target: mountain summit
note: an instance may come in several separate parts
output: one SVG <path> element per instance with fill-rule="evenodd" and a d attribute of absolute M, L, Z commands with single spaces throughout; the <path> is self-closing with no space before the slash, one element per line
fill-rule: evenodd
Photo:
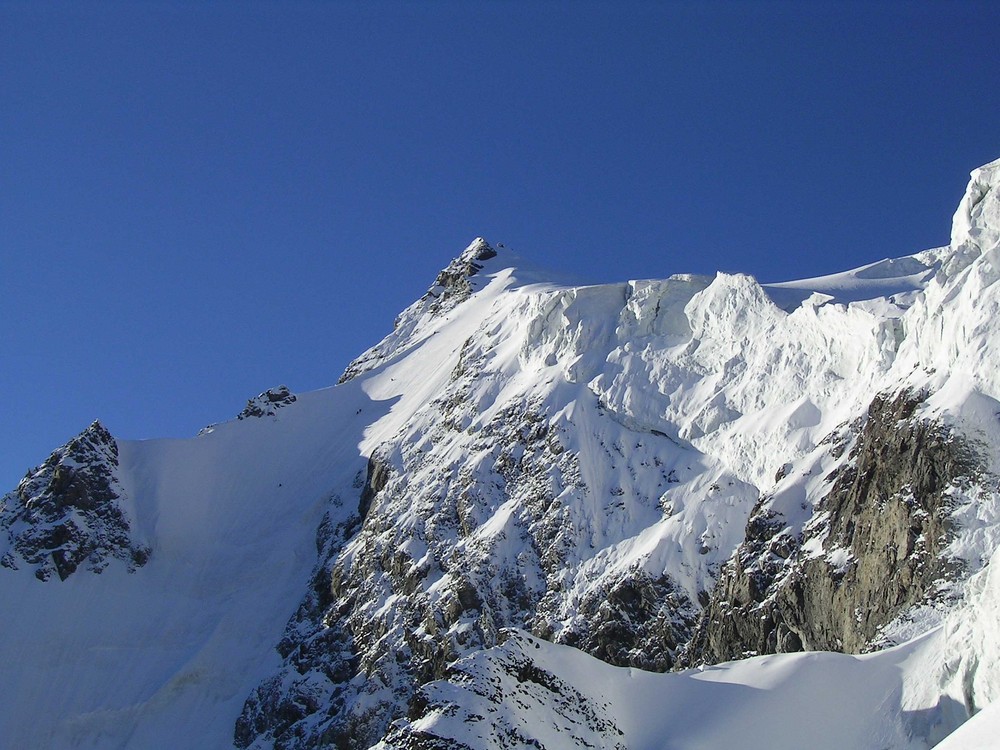
<path fill-rule="evenodd" d="M 819 278 L 763 284 L 744 274 L 688 275 L 589 286 L 555 280 L 479 237 L 441 272 L 383 340 L 349 364 L 336 387 L 295 395 L 285 386 L 263 391 L 239 416 L 186 440 L 118 441 L 97 422 L 57 451 L 0 501 L 0 590 L 10 606 L 5 622 L 0 733 L 12 747 L 463 748 L 568 747 L 927 748 L 1000 731 L 1000 639 L 996 623 L 1000 534 L 1000 354 L 1000 207 L 1000 160 L 974 171 L 945 246 Z"/>

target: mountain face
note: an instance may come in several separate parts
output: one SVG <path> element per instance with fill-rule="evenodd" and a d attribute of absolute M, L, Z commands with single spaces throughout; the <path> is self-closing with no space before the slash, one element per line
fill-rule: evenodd
<path fill-rule="evenodd" d="M 926 396 L 905 390 L 891 399 L 881 394 L 874 399 L 860 425 L 847 429 L 833 451 L 848 452 L 846 461 L 825 475 L 826 493 L 815 501 L 813 513 L 801 528 L 790 527 L 782 505 L 787 484 L 778 479 L 773 495 L 764 496 L 752 511 L 744 542 L 724 569 L 685 656 L 687 663 L 727 661 L 750 655 L 808 650 L 831 650 L 855 653 L 870 650 L 881 630 L 897 615 L 923 603 L 943 600 L 944 588 L 962 572 L 962 564 L 947 552 L 954 533 L 953 513 L 958 503 L 978 502 L 986 460 L 967 440 L 935 420 L 913 418 Z"/>
<path fill-rule="evenodd" d="M 0 504 L 0 592 L 17 606 L 5 629 L 0 734 L 21 747 L 171 747 L 304 748 L 724 747 L 930 747 L 955 731 L 987 733 L 1000 722 L 989 707 L 1000 691 L 999 578 L 990 562 L 1000 544 L 1000 358 L 997 349 L 1000 303 L 1000 161 L 976 170 L 956 214 L 950 245 L 822 278 L 763 285 L 749 276 L 717 274 L 580 286 L 557 281 L 479 238 L 438 275 L 428 293 L 400 314 L 390 335 L 348 366 L 336 387 L 299 395 L 280 385 L 253 398 L 236 420 L 208 427 L 191 440 L 118 442 L 97 422 L 34 470 Z"/>

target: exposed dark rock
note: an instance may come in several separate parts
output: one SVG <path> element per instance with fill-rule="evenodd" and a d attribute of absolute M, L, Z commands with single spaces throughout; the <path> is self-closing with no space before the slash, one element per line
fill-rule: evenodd
<path fill-rule="evenodd" d="M 983 465 L 968 443 L 942 424 L 914 416 L 925 395 L 905 391 L 894 396 L 881 395 L 873 399 L 848 461 L 830 477 L 831 487 L 800 536 L 793 536 L 783 518 L 769 509 L 766 496 L 758 503 L 747 525 L 745 541 L 725 566 L 682 664 L 712 663 L 758 654 L 805 650 L 829 650 L 857 653 L 869 648 L 882 627 L 907 609 L 937 596 L 941 582 L 959 574 L 959 565 L 944 554 L 952 533 L 950 489 L 971 481 Z"/>
<path fill-rule="evenodd" d="M 433 299 L 434 303 L 430 307 L 430 312 L 438 312 L 442 309 L 453 307 L 470 296 L 472 289 L 469 279 L 477 274 L 483 267 L 482 262 L 497 257 L 497 252 L 482 238 L 477 238 L 465 251 L 438 274 L 433 285 L 424 296 L 424 300 Z"/>
<path fill-rule="evenodd" d="M 580 603 L 580 626 L 561 633 L 555 640 L 560 643 L 576 647 L 610 664 L 663 672 L 672 667 L 678 648 L 689 639 L 696 623 L 699 611 L 666 575 L 655 579 L 645 572 L 636 568 L 617 581 L 607 591 L 597 590 Z"/>
<path fill-rule="evenodd" d="M 390 472 L 390 467 L 388 463 L 372 455 L 368 460 L 367 469 L 367 475 L 361 493 L 359 503 L 359 513 L 362 519 L 366 517 L 374 497 L 383 489 L 389 480 Z"/>
<path fill-rule="evenodd" d="M 436 736 L 430 733 L 412 729 L 408 724 L 404 729 L 394 730 L 386 739 L 387 747 L 397 750 L 475 750 L 469 745 L 450 738 L 444 738 Z"/>
<path fill-rule="evenodd" d="M 88 429 L 56 451 L 40 466 L 28 473 L 15 490 L 0 500 L 0 528 L 6 532 L 8 548 L 0 560 L 0 566 L 16 570 L 23 565 L 33 568 L 35 576 L 44 582 L 54 574 L 64 580 L 82 566 L 90 572 L 101 573 L 113 559 L 122 560 L 131 572 L 146 563 L 151 550 L 133 539 L 129 521 L 121 507 L 126 497 L 116 475 L 118 467 L 118 448 L 114 439 L 104 426 L 95 421 Z"/>
<path fill-rule="evenodd" d="M 341 525 L 333 525 L 327 516 L 319 528 L 317 542 L 320 562 L 314 572 L 308 593 L 287 626 L 277 649 L 284 660 L 282 668 L 255 688 L 246 701 L 235 726 L 234 743 L 240 749 L 253 745 L 281 750 L 302 750 L 306 748 L 350 746 L 349 738 L 335 719 L 343 711 L 349 682 L 357 673 L 358 663 L 350 634 L 345 628 L 330 585 L 331 575 L 330 565 L 346 540 L 358 530 L 358 518 Z"/>
<path fill-rule="evenodd" d="M 256 418 L 274 415 L 278 409 L 295 402 L 297 398 L 284 384 L 273 388 L 269 389 L 248 400 L 247 405 L 236 419 Z"/>

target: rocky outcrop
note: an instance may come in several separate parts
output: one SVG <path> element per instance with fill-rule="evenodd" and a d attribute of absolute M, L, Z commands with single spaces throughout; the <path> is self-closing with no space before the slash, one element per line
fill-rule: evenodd
<path fill-rule="evenodd" d="M 288 387 L 283 384 L 274 388 L 269 389 L 248 400 L 247 405 L 240 413 L 236 419 L 241 420 L 275 415 L 276 411 L 281 408 L 295 402 L 297 398 L 295 394 L 291 393 Z"/>
<path fill-rule="evenodd" d="M 869 649 L 883 627 L 904 611 L 938 595 L 942 583 L 959 573 L 959 564 L 945 554 L 951 534 L 952 491 L 971 482 L 983 464 L 968 442 L 939 422 L 920 418 L 916 413 L 926 394 L 906 392 L 875 397 L 855 437 L 849 460 L 827 478 L 829 490 L 800 534 L 794 534 L 782 516 L 769 507 L 768 498 L 761 498 L 747 526 L 745 541 L 725 567 L 683 660 L 685 664 L 721 662 L 750 655 L 805 650 L 829 650 L 856 653 Z"/>
<path fill-rule="evenodd" d="M 459 661 L 448 669 L 444 679 L 427 685 L 419 691 L 411 708 L 410 720 L 396 723 L 378 746 L 377 750 L 464 750 L 468 748 L 537 748 L 600 747 L 609 750 L 625 750 L 624 735 L 607 703 L 596 701 L 563 679 L 532 658 L 540 645 L 526 633 L 506 630 L 499 633 L 500 646 Z M 466 728 L 464 734 L 476 743 L 472 745 L 453 736 L 439 734 L 437 726 L 424 727 L 419 720 L 434 716 L 449 716 L 451 725 Z M 546 722 L 527 719 L 533 715 L 545 715 Z M 509 705 L 517 705 L 518 711 L 506 710 Z"/>
<path fill-rule="evenodd" d="M 662 672 L 671 668 L 678 650 L 689 638 L 697 622 L 699 610 L 666 575 L 655 578 L 640 569 L 634 569 L 608 586 L 594 590 L 581 603 L 578 625 L 557 635 L 556 642 L 576 647 L 612 665 Z M 548 635 L 543 629 L 538 635 Z"/>
<path fill-rule="evenodd" d="M 134 539 L 130 523 L 121 505 L 127 500 L 116 474 L 118 467 L 118 447 L 113 437 L 103 425 L 95 421 L 81 434 L 57 450 L 40 466 L 28 473 L 15 490 L 0 500 L 0 527 L 6 535 L 6 549 L 0 558 L 0 566 L 10 569 L 31 568 L 38 580 L 47 581 L 55 575 L 62 581 L 80 568 L 99 574 L 115 559 L 124 563 L 130 572 L 146 564 L 150 549 Z"/>
<path fill-rule="evenodd" d="M 366 517 L 374 499 L 389 481 L 391 469 L 389 464 L 383 459 L 373 456 L 368 459 L 366 478 L 361 492 L 358 511 L 362 519 Z"/>

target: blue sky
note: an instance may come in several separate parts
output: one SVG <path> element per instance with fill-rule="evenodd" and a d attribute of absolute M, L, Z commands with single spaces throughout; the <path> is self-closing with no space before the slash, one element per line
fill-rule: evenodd
<path fill-rule="evenodd" d="M 765 281 L 818 275 L 947 243 L 950 220 L 971 169 L 1000 156 L 1000 58 L 995 47 L 1000 15 L 995 3 L 615 3 L 561 2 L 301 3 L 0 3 L 0 313 L 4 418 L 0 441 L 0 487 L 9 488 L 53 449 L 98 417 L 120 438 L 182 437 L 236 414 L 251 395 L 281 382 L 300 392 L 333 384 L 348 361 L 390 330 L 394 316 L 428 287 L 437 271 L 479 234 L 538 262 L 596 282 L 719 270 L 748 272 Z"/>

